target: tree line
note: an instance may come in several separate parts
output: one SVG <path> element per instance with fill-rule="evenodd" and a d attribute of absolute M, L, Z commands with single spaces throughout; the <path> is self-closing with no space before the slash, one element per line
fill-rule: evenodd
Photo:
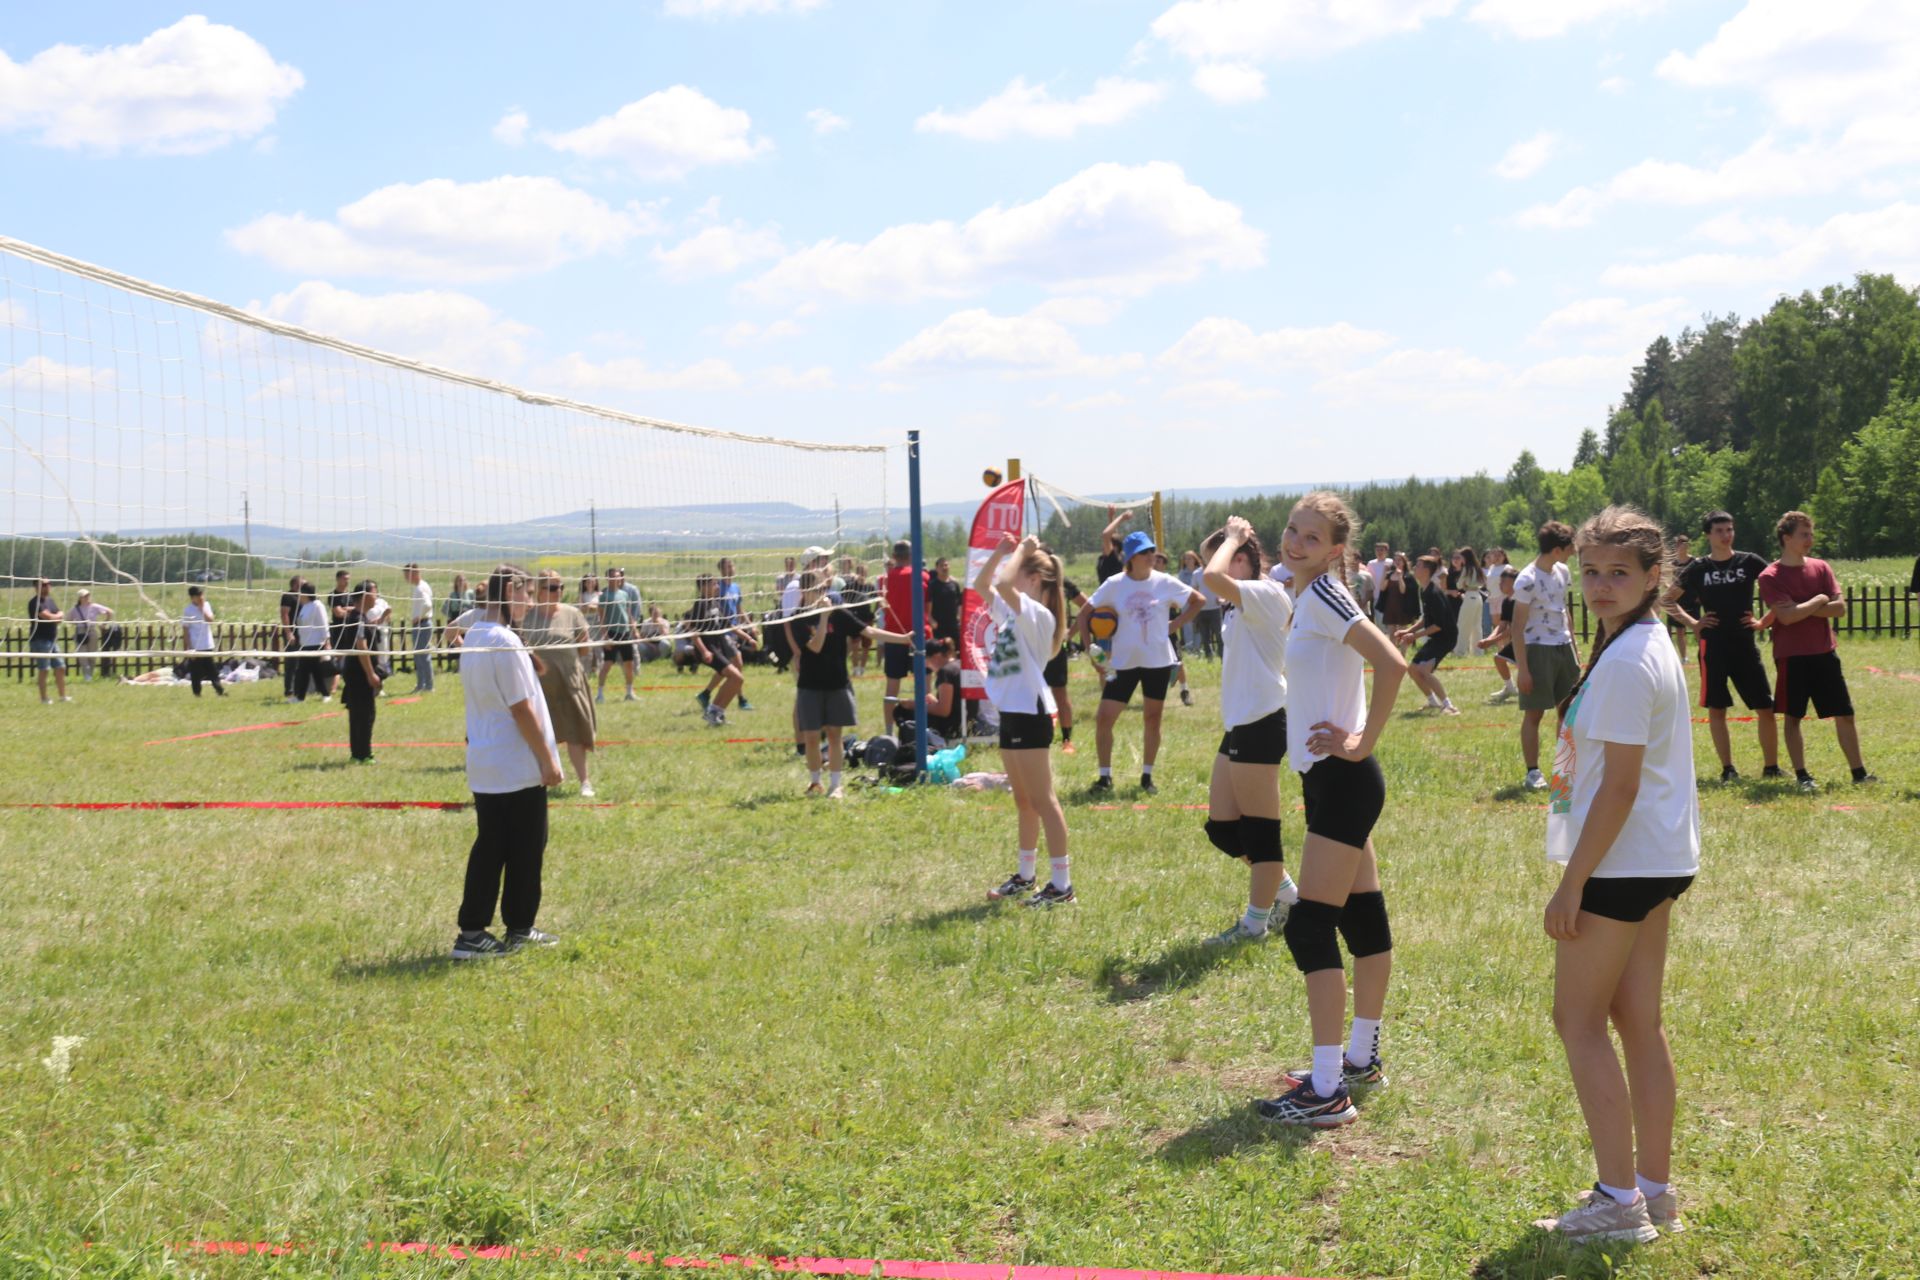
<path fill-rule="evenodd" d="M 222 575 L 212 580 L 242 581 L 250 569 L 256 578 L 266 577 L 266 564 L 258 557 L 248 557 L 243 545 L 216 535 L 189 533 L 170 536 L 167 543 L 152 543 L 120 535 L 91 534 L 99 552 L 88 541 L 29 537 L 0 539 L 0 560 L 8 587 L 32 587 L 39 577 L 55 581 L 106 583 L 125 581 L 113 569 L 149 584 L 173 584 L 205 580 L 201 575 Z"/>

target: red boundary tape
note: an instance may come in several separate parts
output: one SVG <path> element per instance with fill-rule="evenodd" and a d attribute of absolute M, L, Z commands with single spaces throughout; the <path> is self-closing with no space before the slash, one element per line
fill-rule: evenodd
<path fill-rule="evenodd" d="M 766 1257 L 724 1254 L 714 1259 L 660 1256 L 648 1251 L 565 1249 L 520 1249 L 510 1246 L 470 1246 L 407 1242 L 368 1242 L 363 1248 L 379 1253 L 467 1260 L 503 1261 L 516 1259 L 619 1260 L 677 1269 L 705 1269 L 717 1266 L 750 1266 L 822 1276 L 871 1276 L 877 1273 L 888 1280 L 1300 1280 L 1304 1278 L 1109 1268 L 816 1257 Z M 291 1243 L 204 1241 L 174 1245 L 175 1252 L 241 1256 L 284 1256 L 308 1251 L 307 1247 Z"/>

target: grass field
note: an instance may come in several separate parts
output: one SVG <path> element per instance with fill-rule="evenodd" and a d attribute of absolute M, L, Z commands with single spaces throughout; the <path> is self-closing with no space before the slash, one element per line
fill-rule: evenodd
<path fill-rule="evenodd" d="M 604 706 L 596 807 L 556 791 L 543 913 L 559 948 L 465 968 L 445 961 L 472 817 L 429 810 L 78 812 L 19 805 L 140 800 L 464 799 L 459 746 L 382 746 L 376 767 L 349 768 L 338 707 L 282 707 L 276 686 L 194 701 L 186 692 L 78 685 L 73 706 L 40 707 L 27 683 L 0 687 L 11 750 L 0 813 L 0 869 L 10 905 L 0 988 L 0 1276 L 584 1274 L 590 1266 L 551 1260 L 466 1264 L 365 1254 L 364 1240 L 997 1261 L 1345 1277 L 1912 1277 L 1920 1266 L 1920 940 L 1911 905 L 1920 895 L 1920 654 L 1910 641 L 1844 645 L 1876 789 L 1852 790 L 1829 730 L 1808 732 L 1821 797 L 1756 785 L 1704 789 L 1705 870 L 1677 913 L 1667 1010 L 1682 1082 L 1677 1173 L 1694 1231 L 1633 1252 L 1565 1251 L 1526 1227 L 1593 1180 L 1577 1106 L 1548 1017 L 1552 952 L 1538 921 L 1555 874 L 1544 861 L 1542 805 L 1520 791 L 1513 710 L 1484 707 L 1491 671 L 1456 672 L 1460 721 L 1420 714 L 1410 685 L 1380 752 L 1392 790 L 1377 833 L 1399 949 L 1383 1047 L 1392 1079 L 1352 1127 L 1311 1138 L 1267 1128 L 1248 1109 L 1308 1047 L 1302 987 L 1282 945 L 1218 956 L 1197 945 L 1239 911 L 1246 875 L 1204 843 L 1199 807 L 1219 730 L 1212 667 L 1198 666 L 1198 706 L 1171 706 L 1154 802 L 1094 808 L 1076 790 L 1092 775 L 1091 727 L 1064 771 L 1081 903 L 1043 916 L 983 900 L 1012 858 L 1011 799 L 927 789 L 810 803 L 784 736 L 789 685 L 758 670 L 728 731 L 702 728 L 686 681 L 648 667 L 642 702 Z M 429 699 L 381 708 L 379 743 L 459 743 L 458 681 Z M 297 1240 L 311 1251 L 283 1258 L 183 1259 L 170 1241 Z M 83 1036 L 64 1082 L 45 1064 L 56 1036 Z M 144 746 L 154 740 L 286 719 L 292 726 Z M 1122 721 L 1117 773 L 1137 762 L 1138 716 Z M 1759 772 L 1750 726 L 1736 725 L 1741 764 Z M 1073 694 L 1087 713 L 1097 693 L 1082 664 Z M 1289 858 L 1303 832 L 1288 809 Z"/>

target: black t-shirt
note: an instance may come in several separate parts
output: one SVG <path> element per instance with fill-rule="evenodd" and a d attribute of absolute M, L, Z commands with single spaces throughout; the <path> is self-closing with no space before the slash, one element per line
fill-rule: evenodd
<path fill-rule="evenodd" d="M 871 584 L 849 579 L 841 591 L 842 600 L 845 605 L 864 626 L 874 625 L 876 616 L 874 601 L 877 594 Z"/>
<path fill-rule="evenodd" d="M 1110 578 L 1121 572 L 1125 564 L 1117 552 L 1108 552 L 1103 554 L 1098 558 L 1096 573 L 1098 582 L 1103 583 Z"/>
<path fill-rule="evenodd" d="M 828 613 L 791 620 L 791 625 L 796 648 L 797 675 L 796 686 L 802 689 L 832 691 L 850 688 L 847 660 L 847 640 L 865 630 L 866 625 L 844 609 L 835 609 Z M 815 627 L 826 627 L 826 635 L 817 654 L 807 647 Z"/>
<path fill-rule="evenodd" d="M 289 620 L 289 625 L 297 619 L 300 603 L 299 595 L 294 592 L 284 592 L 280 597 L 279 606 Z"/>
<path fill-rule="evenodd" d="M 1441 628 L 1432 639 L 1449 644 L 1457 640 L 1457 628 L 1453 603 L 1448 600 L 1437 578 L 1430 580 L 1420 593 L 1423 626 Z"/>
<path fill-rule="evenodd" d="M 731 601 L 724 597 L 716 596 L 695 601 L 687 616 L 692 630 L 701 634 L 703 642 L 711 653 L 724 657 L 731 657 L 737 653 L 737 634 L 732 630 L 733 608 Z"/>
<path fill-rule="evenodd" d="M 353 591 L 328 593 L 327 604 L 329 621 L 330 647 L 338 651 L 348 647 L 345 634 L 347 624 L 336 611 L 343 608 L 348 610 L 350 614 L 357 614 L 355 607 L 359 598 Z"/>
<path fill-rule="evenodd" d="M 362 618 L 359 610 L 354 610 L 339 628 L 339 647 L 347 651 L 341 660 L 341 673 L 346 683 L 357 689 L 364 688 L 370 689 L 357 649 L 363 642 L 377 673 L 382 665 L 377 641 L 376 627 Z"/>
<path fill-rule="evenodd" d="M 950 578 L 944 581 L 933 575 L 927 583 L 927 606 L 933 620 L 935 635 L 940 638 L 957 639 L 959 635 L 963 588 L 959 580 Z"/>
<path fill-rule="evenodd" d="M 1499 615 L 1501 622 L 1511 624 L 1515 608 L 1515 599 L 1509 595 L 1504 598 L 1501 604 Z"/>
<path fill-rule="evenodd" d="M 59 625 L 57 621 L 43 620 L 40 616 L 43 610 L 54 611 L 57 607 L 51 597 L 35 596 L 30 606 L 31 616 L 30 642 L 52 641 L 57 639 Z"/>
<path fill-rule="evenodd" d="M 1716 615 L 1717 625 L 1697 633 L 1710 644 L 1753 643 L 1753 633 L 1742 624 L 1743 617 L 1753 612 L 1755 591 L 1759 574 L 1769 565 L 1766 559 L 1753 552 L 1735 551 L 1725 562 L 1703 557 L 1693 558 L 1679 575 L 1683 609 L 1690 602 L 1697 603 L 1699 609 L 1687 608 L 1695 616 L 1708 611 Z"/>
<path fill-rule="evenodd" d="M 958 741 L 962 731 L 963 701 L 960 669 L 958 662 L 950 662 L 935 674 L 935 680 L 929 690 L 928 724 L 931 730 L 951 742 Z M 932 709 L 942 686 L 951 686 L 951 711 L 946 717 L 941 717 Z"/>

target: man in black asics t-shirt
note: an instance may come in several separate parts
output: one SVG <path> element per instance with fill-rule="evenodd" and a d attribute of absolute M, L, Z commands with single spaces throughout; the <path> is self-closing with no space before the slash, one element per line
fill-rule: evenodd
<path fill-rule="evenodd" d="M 1722 766 L 1721 781 L 1737 781 L 1726 715 L 1733 702 L 1729 683 L 1756 717 L 1763 760 L 1763 779 L 1783 778 L 1777 762 L 1777 730 L 1771 686 L 1754 637 L 1758 626 L 1753 610 L 1756 582 L 1769 561 L 1755 553 L 1733 550 L 1734 520 L 1728 512 L 1716 509 L 1702 519 L 1711 549 L 1708 556 L 1694 558 L 1683 567 L 1667 593 L 1669 615 L 1697 636 L 1701 705 L 1707 709 L 1712 739 Z"/>

